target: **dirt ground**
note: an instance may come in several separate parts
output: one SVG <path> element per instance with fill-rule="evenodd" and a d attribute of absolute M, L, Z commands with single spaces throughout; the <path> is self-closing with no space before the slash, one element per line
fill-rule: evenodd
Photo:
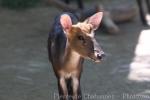
<path fill-rule="evenodd" d="M 47 39 L 49 30 L 52 22 L 55 15 L 61 12 L 55 8 L 49 7 L 38 7 L 29 10 L 19 11 L 14 11 L 0 8 L 0 100 L 58 100 L 57 97 L 58 92 L 57 87 L 56 79 L 53 72 L 52 68 L 48 60 L 47 49 Z M 106 59 L 100 64 L 96 64 L 91 61 L 85 61 L 83 73 L 81 81 L 83 96 L 83 100 L 150 100 L 150 85 L 148 81 L 143 81 L 139 82 L 134 80 L 130 80 L 128 77 L 131 71 L 130 64 L 132 63 L 135 56 L 135 49 L 138 42 L 139 36 L 142 30 L 147 29 L 146 27 L 142 26 L 138 16 L 132 21 L 124 24 L 119 24 L 121 31 L 118 35 L 110 35 L 104 32 L 98 31 L 96 33 L 96 37 L 98 41 L 106 53 Z M 111 4 L 108 2 L 103 2 L 107 7 Z M 118 2 L 114 2 L 114 4 L 118 4 Z"/>

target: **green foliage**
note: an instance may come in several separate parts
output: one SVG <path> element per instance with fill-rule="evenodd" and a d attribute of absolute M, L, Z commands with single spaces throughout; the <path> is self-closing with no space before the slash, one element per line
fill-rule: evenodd
<path fill-rule="evenodd" d="M 5 7 L 15 9 L 21 9 L 19 8 L 23 9 L 21 8 L 27 8 L 32 7 L 37 5 L 37 3 L 41 0 L 2 0 L 0 1 L 2 6 Z"/>

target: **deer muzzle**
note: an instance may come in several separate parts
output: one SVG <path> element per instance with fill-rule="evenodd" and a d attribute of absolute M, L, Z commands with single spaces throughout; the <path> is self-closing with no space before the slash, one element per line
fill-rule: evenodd
<path fill-rule="evenodd" d="M 104 56 L 105 58 L 105 53 L 104 52 L 99 45 L 95 39 L 94 39 L 93 43 L 94 41 L 94 59 L 95 57 L 94 61 L 97 62 L 101 62 L 99 61 L 103 60 Z"/>

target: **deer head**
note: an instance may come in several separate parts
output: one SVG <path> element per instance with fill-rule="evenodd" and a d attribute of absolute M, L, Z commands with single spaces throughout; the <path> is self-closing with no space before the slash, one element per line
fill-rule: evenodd
<path fill-rule="evenodd" d="M 72 21 L 69 15 L 65 14 L 61 16 L 60 21 L 61 24 L 65 34 L 66 34 L 68 45 L 71 49 L 78 53 L 81 57 L 88 58 L 89 58 L 95 61 L 96 62 L 100 62 L 104 55 L 104 53 L 100 46 L 99 47 L 99 43 L 96 40 L 94 36 L 95 36 L 95 35 L 94 31 L 98 28 L 100 23 L 102 19 L 103 13 L 101 12 L 99 12 L 97 13 L 92 16 L 88 18 L 84 21 L 82 22 L 78 22 L 78 23 L 74 25 L 73 26 Z"/>

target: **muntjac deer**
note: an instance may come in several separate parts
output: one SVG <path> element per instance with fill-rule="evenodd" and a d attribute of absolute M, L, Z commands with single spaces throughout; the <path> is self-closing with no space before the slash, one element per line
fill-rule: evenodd
<path fill-rule="evenodd" d="M 82 71 L 82 67 L 84 59 L 90 59 L 96 62 L 100 62 L 103 58 L 104 54 L 103 50 L 102 50 L 94 37 L 95 33 L 93 32 L 98 28 L 102 18 L 103 14 L 102 12 L 98 12 L 84 21 L 85 22 L 78 22 L 76 16 L 70 13 L 66 13 L 59 15 L 61 16 L 56 17 L 52 30 L 49 35 L 48 42 L 48 47 L 49 59 L 53 67 L 56 76 L 58 81 L 58 85 L 59 95 L 60 100 L 80 100 L 82 99 L 80 85 L 80 79 Z"/>

